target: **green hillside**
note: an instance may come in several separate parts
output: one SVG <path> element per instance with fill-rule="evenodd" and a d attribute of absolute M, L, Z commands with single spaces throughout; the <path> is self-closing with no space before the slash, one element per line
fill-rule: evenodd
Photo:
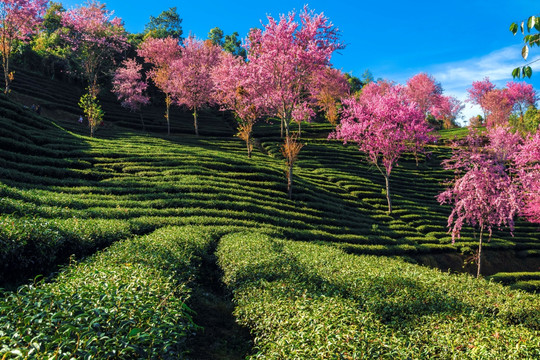
<path fill-rule="evenodd" d="M 40 358 L 95 355 L 99 358 L 174 358 L 182 354 L 197 357 L 197 318 L 186 306 L 201 309 L 197 295 L 210 266 L 218 276 L 224 271 L 224 298 L 232 294 L 237 320 L 250 330 L 253 343 L 244 353 L 271 358 L 364 358 L 438 358 L 535 358 L 540 356 L 540 297 L 467 276 L 445 274 L 419 264 L 459 271 L 473 269 L 462 265 L 476 247 L 474 231 L 466 230 L 453 246 L 446 227 L 449 208 L 438 205 L 435 198 L 451 174 L 439 166 L 451 151 L 444 144 L 430 147 L 431 154 L 417 168 L 413 156 L 405 157 L 392 174 L 391 187 L 395 211 L 387 215 L 383 179 L 354 146 L 326 140 L 331 126 L 322 123 L 304 124 L 302 141 L 305 145 L 295 166 L 293 198 L 287 198 L 284 162 L 280 154 L 279 128 L 263 122 L 255 128 L 256 146 L 251 160 L 246 157 L 245 144 L 234 136 L 231 120 L 209 110 L 200 118 L 201 138 L 193 135 L 191 115 L 177 108 L 172 116 L 172 135 L 167 138 L 163 109 L 156 105 L 145 111 L 148 132 L 141 132 L 139 116 L 122 109 L 109 94 L 102 97 L 106 124 L 90 139 L 88 128 L 77 123 L 79 88 L 19 71 L 10 98 L 0 95 L 0 287 L 5 287 L 0 299 L 0 356 Z M 538 226 L 519 221 L 512 237 L 507 230 L 496 232 L 486 247 L 485 276 L 501 272 L 534 272 L 540 268 L 540 243 Z M 43 105 L 43 117 L 24 107 L 36 102 Z M 281 324 L 293 313 L 302 318 L 288 326 Z M 536 277 L 521 278 L 534 293 Z M 45 280 L 29 280 L 43 273 Z"/>

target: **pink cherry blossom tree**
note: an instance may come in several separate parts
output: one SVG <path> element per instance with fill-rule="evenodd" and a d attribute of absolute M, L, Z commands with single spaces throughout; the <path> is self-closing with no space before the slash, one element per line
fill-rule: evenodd
<path fill-rule="evenodd" d="M 142 77 L 142 65 L 138 64 L 135 59 L 126 59 L 123 63 L 116 71 L 113 78 L 113 91 L 121 102 L 122 106 L 134 112 L 139 112 L 143 130 L 145 130 L 145 125 L 141 109 L 141 106 L 146 105 L 151 101 L 146 94 L 147 84 Z"/>
<path fill-rule="evenodd" d="M 180 58 L 180 46 L 177 39 L 172 37 L 160 38 L 156 38 L 148 37 L 141 43 L 137 53 L 141 57 L 147 62 L 154 66 L 147 74 L 154 83 L 165 95 L 166 112 L 165 116 L 167 124 L 167 132 L 170 136 L 170 106 L 173 102 L 173 96 L 175 89 L 173 85 L 172 68 L 173 62 Z"/>
<path fill-rule="evenodd" d="M 540 129 L 533 135 L 529 134 L 517 152 L 513 153 L 513 158 L 517 166 L 517 172 L 523 187 L 524 198 L 525 204 L 522 210 L 522 215 L 530 222 L 540 224 Z"/>
<path fill-rule="evenodd" d="M 515 169 L 504 160 L 512 157 L 517 148 L 519 137 L 513 136 L 506 127 L 488 128 L 487 146 L 481 146 L 485 141 L 477 133 L 473 132 L 462 142 L 455 143 L 452 158 L 443 162 L 444 167 L 455 172 L 456 176 L 449 188 L 437 197 L 438 201 L 442 204 L 451 204 L 453 208 L 448 220 L 448 227 L 451 228 L 453 242 L 460 237 L 461 228 L 465 225 L 469 225 L 479 230 L 479 247 L 476 255 L 477 267 L 477 278 L 481 273 L 482 245 L 485 231 L 489 232 L 489 242 L 494 227 L 500 228 L 506 226 L 513 230 L 514 219 L 519 213 L 523 205 L 523 194 L 521 185 L 512 174 Z"/>
<path fill-rule="evenodd" d="M 420 73 L 407 80 L 406 92 L 412 101 L 416 102 L 421 112 L 427 117 L 429 109 L 434 106 L 438 105 L 442 92 L 441 84 L 436 82 L 432 76 L 425 73 Z"/>
<path fill-rule="evenodd" d="M 390 87 L 379 95 L 374 91 L 370 94 L 366 102 L 362 95 L 358 98 L 351 97 L 343 100 L 342 120 L 335 130 L 329 137 L 343 140 L 345 144 L 350 141 L 356 143 L 360 150 L 366 154 L 368 161 L 375 165 L 385 179 L 386 194 L 388 205 L 388 212 L 392 213 L 392 205 L 390 191 L 390 177 L 392 170 L 403 153 L 411 150 L 411 133 L 420 134 L 428 128 L 420 126 L 425 124 L 424 115 L 419 109 L 416 103 L 411 101 L 402 86 L 396 85 Z"/>
<path fill-rule="evenodd" d="M 325 71 L 317 72 L 312 80 L 313 95 L 316 100 L 318 106 L 324 113 L 328 121 L 333 125 L 337 125 L 339 114 L 340 100 L 350 94 L 350 87 L 343 73 L 339 70 L 327 67 Z"/>
<path fill-rule="evenodd" d="M 338 40 L 338 31 L 324 14 L 316 14 L 305 7 L 299 16 L 300 22 L 295 21 L 296 13 L 291 11 L 287 16 L 281 15 L 278 21 L 272 17 L 268 15 L 268 24 L 263 25 L 263 29 L 254 29 L 250 32 L 245 45 L 248 55 L 248 60 L 265 78 L 265 98 L 272 115 L 280 119 L 283 138 L 283 129 L 289 135 L 291 122 L 295 120 L 300 121 L 311 118 L 314 114 L 312 107 L 313 96 L 311 92 L 310 81 L 316 72 L 324 71 L 329 64 L 333 52 L 343 46 Z"/>
<path fill-rule="evenodd" d="M 11 55 L 15 50 L 17 43 L 27 43 L 30 39 L 30 35 L 36 31 L 45 12 L 48 0 L 0 0 L 0 46 L 5 84 L 4 93 L 7 94 L 10 90 L 10 85 L 15 75 L 10 70 L 10 61 Z"/>
<path fill-rule="evenodd" d="M 442 120 L 444 128 L 448 129 L 452 127 L 456 126 L 456 119 L 464 108 L 463 104 L 456 98 L 451 96 L 441 96 L 438 103 L 432 106 L 429 111 L 437 120 Z"/>
<path fill-rule="evenodd" d="M 495 84 L 491 83 L 488 77 L 481 81 L 476 81 L 472 83 L 472 87 L 467 90 L 469 94 L 467 101 L 473 104 L 479 105 L 482 109 L 484 113 L 484 119 L 486 119 L 486 111 L 484 105 L 484 98 L 487 93 L 494 89 L 495 89 Z"/>
<path fill-rule="evenodd" d="M 264 88 L 260 85 L 265 82 L 260 78 L 260 74 L 253 71 L 254 68 L 241 57 L 235 56 L 228 52 L 221 52 L 220 59 L 218 63 L 212 72 L 214 87 L 213 97 L 220 104 L 221 110 L 228 110 L 233 112 L 238 123 L 238 132 L 237 136 L 245 141 L 249 158 L 251 158 L 252 147 L 252 132 L 254 124 L 267 113 L 263 96 Z"/>
<path fill-rule="evenodd" d="M 519 122 L 520 128 L 524 129 L 524 114 L 528 107 L 533 105 L 537 102 L 537 97 L 536 92 L 531 84 L 528 84 L 524 82 L 512 82 L 507 82 L 507 93 L 509 98 L 513 104 L 513 110 L 519 117 Z"/>
<path fill-rule="evenodd" d="M 213 104 L 214 100 L 212 96 L 213 92 L 213 86 L 212 71 L 218 62 L 221 49 L 210 41 L 204 41 L 196 39 L 192 36 L 184 40 L 181 52 L 181 57 L 172 62 L 171 67 L 171 78 L 172 92 L 174 100 L 178 105 L 184 105 L 193 111 L 195 134 L 199 136 L 198 119 L 198 112 L 203 106 Z"/>
<path fill-rule="evenodd" d="M 486 115 L 486 127 L 493 127 L 507 124 L 514 105 L 512 98 L 510 97 L 507 89 L 493 89 L 485 94 L 482 99 L 482 106 Z"/>
<path fill-rule="evenodd" d="M 113 12 L 107 10 L 104 4 L 94 1 L 89 1 L 86 5 L 71 9 L 62 13 L 62 24 L 69 30 L 64 36 L 65 40 L 70 43 L 84 75 L 92 91 L 98 92 L 98 77 L 113 60 L 114 56 L 128 48 L 126 33 L 121 19 L 113 16 Z"/>

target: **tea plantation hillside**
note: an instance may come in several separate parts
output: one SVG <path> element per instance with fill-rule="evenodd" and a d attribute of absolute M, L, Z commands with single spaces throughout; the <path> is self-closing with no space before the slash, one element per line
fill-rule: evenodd
<path fill-rule="evenodd" d="M 446 146 L 432 146 L 432 156 L 416 167 L 413 157 L 403 159 L 391 179 L 395 212 L 387 214 L 382 176 L 365 162 L 356 148 L 325 140 L 330 128 L 325 124 L 304 125 L 302 141 L 306 144 L 295 167 L 293 198 L 287 198 L 284 168 L 275 125 L 261 124 L 256 130 L 257 145 L 251 160 L 246 155 L 244 142 L 233 137 L 233 128 L 222 116 L 209 112 L 201 120 L 201 138 L 191 135 L 192 121 L 188 113 L 175 118 L 170 138 L 159 132 L 139 132 L 138 116 L 122 110 L 112 99 L 102 101 L 108 117 L 95 138 L 88 138 L 88 128 L 77 124 L 76 94 L 70 87 L 28 74 L 19 78 L 17 98 L 25 103 L 40 102 L 46 111 L 41 117 L 6 96 L 0 97 L 0 285 L 6 289 L 0 295 L 0 357 L 5 358 L 145 358 L 208 358 L 196 344 L 201 333 L 190 307 L 199 308 L 195 295 L 210 266 L 218 265 L 227 294 L 232 295 L 236 320 L 250 331 L 253 343 L 241 356 L 276 358 L 538 358 L 540 354 L 540 297 L 466 275 L 451 275 L 413 263 L 422 263 L 459 270 L 475 244 L 472 230 L 453 246 L 445 225 L 449 209 L 438 205 L 435 198 L 451 175 L 438 165 L 450 153 Z M 523 271 L 530 275 L 524 281 L 535 283 L 540 262 L 540 241 L 536 225 L 518 222 L 513 237 L 501 230 L 486 246 L 486 275 L 504 271 Z M 163 131 L 165 123 L 158 108 L 151 108 L 147 129 Z M 47 281 L 26 280 L 44 274 Z"/>

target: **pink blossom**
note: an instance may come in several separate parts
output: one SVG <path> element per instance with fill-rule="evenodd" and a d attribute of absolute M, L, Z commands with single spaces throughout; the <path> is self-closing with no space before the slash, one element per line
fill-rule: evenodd
<path fill-rule="evenodd" d="M 134 59 L 128 59 L 123 62 L 123 66 L 118 68 L 114 74 L 113 83 L 113 91 L 121 102 L 122 106 L 132 111 L 139 111 L 141 106 L 149 104 L 149 98 L 145 93 L 147 86 L 146 82 L 142 80 L 142 65 L 138 64 Z"/>
<path fill-rule="evenodd" d="M 438 105 L 442 92 L 442 88 L 440 84 L 436 82 L 432 76 L 425 73 L 419 73 L 408 80 L 406 90 L 409 97 L 412 101 L 416 102 L 420 110 L 426 116 L 430 108 Z"/>
<path fill-rule="evenodd" d="M 452 205 L 452 211 L 448 219 L 448 226 L 451 230 L 453 241 L 460 236 L 461 229 L 465 224 L 480 229 L 479 245 L 477 261 L 478 265 L 477 276 L 480 275 L 481 265 L 482 237 L 485 230 L 491 235 L 493 228 L 509 227 L 512 233 L 514 225 L 514 218 L 522 212 L 524 201 L 523 180 L 514 175 L 519 171 L 514 160 L 520 147 L 521 139 L 519 134 L 511 134 L 507 127 L 488 128 L 486 139 L 481 137 L 473 130 L 465 140 L 454 144 L 453 155 L 450 159 L 443 162 L 444 167 L 455 172 L 456 177 L 449 188 L 438 196 L 438 201 L 442 204 L 448 203 Z"/>
<path fill-rule="evenodd" d="M 172 62 L 171 67 L 171 76 L 172 96 L 175 102 L 179 105 L 184 105 L 193 111 L 195 132 L 199 136 L 197 114 L 199 109 L 206 105 L 214 104 L 213 91 L 212 69 L 217 65 L 221 49 L 209 41 L 196 40 L 193 36 L 184 40 L 183 46 L 181 52 L 181 57 Z"/>
<path fill-rule="evenodd" d="M 97 77 L 104 63 L 113 59 L 114 55 L 128 48 L 127 38 L 122 22 L 119 18 L 113 17 L 113 12 L 106 10 L 105 5 L 95 1 L 89 1 L 86 6 L 81 6 L 62 13 L 62 23 L 70 31 L 63 36 L 67 42 L 71 44 L 73 50 L 79 58 L 82 64 L 83 71 L 86 76 L 89 83 L 93 86 L 97 86 Z"/>
<path fill-rule="evenodd" d="M 514 104 L 512 98 L 510 97 L 507 89 L 493 89 L 485 94 L 482 100 L 482 106 L 486 115 L 486 127 L 494 127 L 507 124 Z"/>
<path fill-rule="evenodd" d="M 307 109 L 315 104 L 310 83 L 317 72 L 324 71 L 330 64 L 332 53 L 343 46 L 338 40 L 338 31 L 324 14 L 316 14 L 305 6 L 300 15 L 300 23 L 295 21 L 296 13 L 293 12 L 287 15 L 281 15 L 279 21 L 268 15 L 268 24 L 263 25 L 263 29 L 254 29 L 250 32 L 245 44 L 248 55 L 248 62 L 254 67 L 254 71 L 262 75 L 261 84 L 264 88 L 266 107 L 275 116 L 280 119 L 288 135 L 294 111 L 296 119 L 310 119 L 314 112 Z"/>
<path fill-rule="evenodd" d="M 451 96 L 440 96 L 438 103 L 433 105 L 428 111 L 438 120 L 442 120 L 445 128 L 450 128 L 454 124 L 455 120 L 460 114 L 464 107 L 462 103 L 457 99 Z"/>
<path fill-rule="evenodd" d="M 48 0 L 0 0 L 0 47 L 5 80 L 5 87 L 4 92 L 8 94 L 11 81 L 10 74 L 9 59 L 15 48 L 16 42 L 28 43 L 30 35 L 34 33 L 41 21 L 41 18 L 45 12 Z"/>
<path fill-rule="evenodd" d="M 342 121 L 330 138 L 342 139 L 344 143 L 351 142 L 356 143 L 360 151 L 364 152 L 371 163 L 375 165 L 384 177 L 386 182 L 387 197 L 389 213 L 392 209 L 389 188 L 389 179 L 393 168 L 403 153 L 412 149 L 413 139 L 427 136 L 428 129 L 425 125 L 424 116 L 415 103 L 410 100 L 402 86 L 396 85 L 387 88 L 379 94 L 375 91 L 370 92 L 369 99 L 361 97 L 357 99 L 353 97 L 343 100 Z"/>

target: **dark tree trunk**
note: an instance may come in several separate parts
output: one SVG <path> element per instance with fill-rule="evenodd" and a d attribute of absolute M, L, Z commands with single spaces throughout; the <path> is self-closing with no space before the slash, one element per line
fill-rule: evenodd
<path fill-rule="evenodd" d="M 141 110 L 139 113 L 142 125 L 142 130 L 145 131 L 145 125 L 142 112 Z"/>
<path fill-rule="evenodd" d="M 479 243 L 477 259 L 477 276 L 475 277 L 479 278 L 481 274 L 481 261 L 482 245 L 482 241 L 484 226 L 482 225 L 480 229 L 479 239 Z"/>
<path fill-rule="evenodd" d="M 390 189 L 389 178 L 386 174 L 385 176 L 386 190 L 386 194 L 388 206 L 388 213 L 391 214 L 392 212 L 392 204 L 390 194 Z"/>
<path fill-rule="evenodd" d="M 197 113 L 197 110 L 195 107 L 193 115 L 194 117 L 194 121 L 195 133 L 198 137 L 199 135 L 198 123 L 197 119 L 198 115 Z"/>

